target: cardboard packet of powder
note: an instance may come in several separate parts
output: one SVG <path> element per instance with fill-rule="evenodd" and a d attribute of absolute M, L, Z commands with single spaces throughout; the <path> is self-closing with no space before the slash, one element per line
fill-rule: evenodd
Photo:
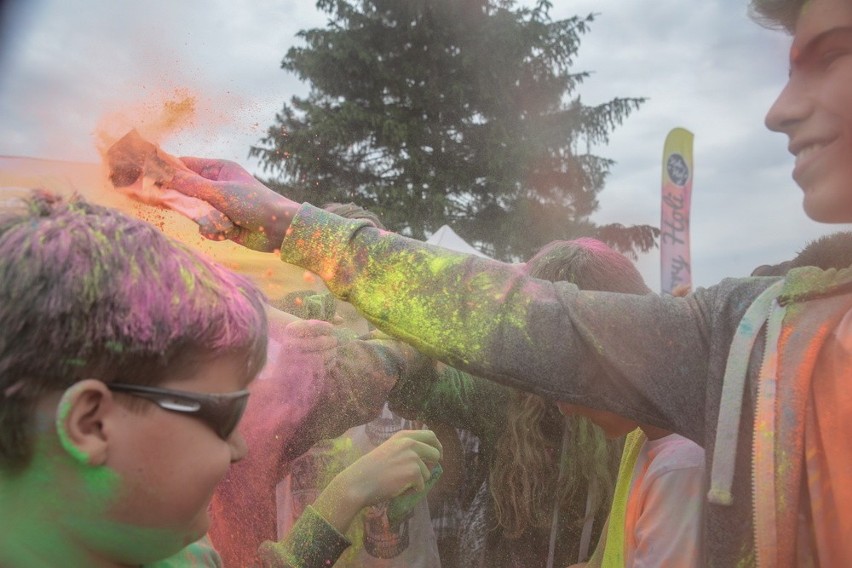
<path fill-rule="evenodd" d="M 225 215 L 202 200 L 187 196 L 179 192 L 162 188 L 174 177 L 176 170 L 187 169 L 179 159 L 165 152 L 157 146 L 141 136 L 137 130 L 132 129 L 109 148 L 106 153 L 110 181 L 115 188 L 132 199 L 153 206 L 174 210 L 198 223 L 200 232 L 205 235 L 225 240 L 236 227 Z"/>

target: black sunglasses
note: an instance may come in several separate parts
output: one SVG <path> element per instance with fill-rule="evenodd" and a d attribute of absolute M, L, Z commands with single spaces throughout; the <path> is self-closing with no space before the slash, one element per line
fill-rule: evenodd
<path fill-rule="evenodd" d="M 244 412 L 250 394 L 248 390 L 243 390 L 221 394 L 209 394 L 118 383 L 107 383 L 106 386 L 112 391 L 142 398 L 152 401 L 164 410 L 188 414 L 201 420 L 211 427 L 221 438 L 227 440 L 237 426 Z"/>

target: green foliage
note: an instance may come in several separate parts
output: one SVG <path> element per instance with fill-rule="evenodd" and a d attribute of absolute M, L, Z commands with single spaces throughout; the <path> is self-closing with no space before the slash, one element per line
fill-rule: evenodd
<path fill-rule="evenodd" d="M 584 106 L 575 91 L 589 73 L 570 71 L 582 37 L 595 15 L 554 21 L 549 17 L 550 1 L 541 0 L 532 8 L 515 6 L 514 0 L 317 0 L 317 7 L 330 15 L 326 28 L 300 31 L 306 46 L 290 48 L 281 66 L 312 86 L 307 98 L 292 97 L 252 154 L 259 158 L 271 185 L 293 197 L 319 204 L 330 201 L 352 201 L 377 213 L 388 228 L 421 239 L 445 223 L 489 254 L 505 260 L 525 259 L 549 240 L 594 234 L 595 228 L 587 219 L 598 207 L 597 197 L 613 162 L 591 154 L 588 148 L 608 142 L 608 136 L 644 99 L 618 98 L 597 106 Z M 619 232 L 627 251 L 655 247 L 652 227 Z"/>

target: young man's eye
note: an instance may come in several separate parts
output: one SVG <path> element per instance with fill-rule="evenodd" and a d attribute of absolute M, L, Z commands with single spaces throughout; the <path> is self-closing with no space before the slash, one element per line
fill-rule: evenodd
<path fill-rule="evenodd" d="M 839 48 L 835 49 L 831 49 L 826 51 L 820 56 L 819 61 L 821 66 L 825 68 L 829 66 L 836 61 L 852 53 L 852 50 L 845 48 Z"/>

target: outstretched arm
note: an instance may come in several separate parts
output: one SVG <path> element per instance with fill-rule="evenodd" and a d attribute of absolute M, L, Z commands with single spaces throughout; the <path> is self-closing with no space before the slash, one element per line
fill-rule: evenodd
<path fill-rule="evenodd" d="M 430 424 L 445 423 L 454 427 L 470 431 L 489 447 L 495 444 L 507 421 L 507 409 L 513 391 L 507 387 L 469 374 L 444 364 L 437 364 L 426 373 L 412 367 L 400 377 L 388 397 L 391 410 L 403 416 Z"/>
<path fill-rule="evenodd" d="M 708 369 L 712 361 L 721 377 L 728 342 L 710 339 L 713 334 L 730 338 L 737 323 L 729 316 L 753 300 L 765 286 L 757 281 L 695 292 L 688 299 L 581 291 L 571 284 L 536 281 L 511 265 L 458 254 L 370 227 L 365 222 L 345 220 L 306 204 L 297 210 L 293 202 L 254 182 L 239 183 L 226 179 L 230 162 L 217 171 L 216 161 L 184 160 L 198 174 L 184 173 L 172 180 L 172 188 L 207 201 L 242 228 L 237 241 L 260 250 L 274 251 L 280 242 L 281 259 L 318 274 L 336 296 L 351 303 L 380 330 L 409 343 L 426 354 L 472 374 L 569 403 L 607 410 L 639 422 L 678 432 L 694 440 L 703 440 Z"/>
<path fill-rule="evenodd" d="M 299 207 L 296 203 L 266 187 L 238 164 L 230 161 L 189 157 L 180 158 L 186 169 L 176 168 L 171 178 L 164 183 L 163 187 L 206 202 L 227 216 L 233 225 L 221 233 L 205 232 L 203 236 L 215 240 L 229 239 L 248 248 L 264 252 L 270 252 L 277 249 Z"/>

